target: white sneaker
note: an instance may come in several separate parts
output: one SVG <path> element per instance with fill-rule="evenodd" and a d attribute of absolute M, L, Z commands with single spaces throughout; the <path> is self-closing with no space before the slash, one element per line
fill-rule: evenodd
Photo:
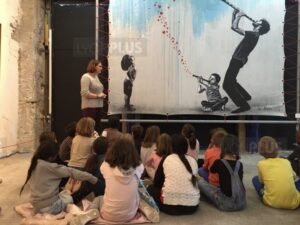
<path fill-rule="evenodd" d="M 71 225 L 84 225 L 89 222 L 99 217 L 100 213 L 99 215 L 99 209 L 93 209 L 89 210 L 86 214 L 79 215 L 72 220 L 70 224 Z"/>

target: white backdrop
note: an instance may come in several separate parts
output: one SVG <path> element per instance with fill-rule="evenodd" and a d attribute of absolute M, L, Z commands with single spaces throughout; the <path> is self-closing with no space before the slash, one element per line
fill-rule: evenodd
<path fill-rule="evenodd" d="M 191 74 L 201 75 L 207 80 L 211 73 L 217 73 L 221 75 L 220 90 L 222 96 L 227 96 L 222 87 L 224 77 L 234 50 L 244 37 L 231 30 L 231 22 L 233 9 L 219 0 L 186 0 L 182 1 L 166 0 L 111 0 L 109 12 L 110 24 L 110 49 L 109 54 L 110 76 L 109 82 L 110 96 L 109 113 L 119 113 L 123 111 L 124 105 L 123 82 L 127 72 L 121 69 L 120 63 L 124 54 L 134 55 L 137 75 L 133 85 L 131 102 L 136 108 L 136 113 L 167 114 L 201 114 L 228 115 L 236 107 L 230 99 L 227 104 L 225 110 L 208 113 L 201 110 L 201 101 L 206 100 L 205 93 L 199 94 L 197 90 L 199 83 Z M 283 71 L 284 63 L 283 40 L 284 0 L 231 0 L 231 2 L 251 17 L 258 20 L 264 18 L 268 20 L 271 26 L 271 30 L 260 38 L 256 46 L 249 56 L 246 64 L 241 70 L 237 78 L 238 82 L 251 94 L 252 98 L 250 102 L 251 110 L 243 113 L 249 115 L 285 115 L 285 109 L 283 103 Z M 239 25 L 245 30 L 252 30 L 252 22 L 246 18 L 242 18 Z"/>
<path fill-rule="evenodd" d="M 15 152 L 18 145 L 18 136 L 19 118 L 18 116 L 19 108 L 19 50 L 20 52 L 19 43 L 12 38 L 12 36 L 15 31 L 12 25 L 18 23 L 20 10 L 20 1 L 13 1 L 5 0 L 0 2 L 0 18 L 1 30 L 0 63 L 0 158 L 7 156 Z M 26 123 L 26 121 L 19 121 L 22 123 Z"/>

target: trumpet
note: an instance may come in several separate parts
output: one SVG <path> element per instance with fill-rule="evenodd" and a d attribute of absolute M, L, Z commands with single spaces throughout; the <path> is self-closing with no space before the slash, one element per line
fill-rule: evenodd
<path fill-rule="evenodd" d="M 200 76 L 193 74 L 192 76 L 197 78 L 203 81 L 209 82 L 209 80 L 205 79 L 201 76 Z"/>

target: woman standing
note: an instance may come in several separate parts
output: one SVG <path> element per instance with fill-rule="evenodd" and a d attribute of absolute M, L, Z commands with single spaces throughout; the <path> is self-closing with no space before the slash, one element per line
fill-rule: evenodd
<path fill-rule="evenodd" d="M 83 74 L 81 78 L 80 85 L 81 83 L 81 106 L 83 117 L 90 117 L 94 119 L 96 124 L 95 126 L 95 130 L 99 132 L 101 115 L 103 106 L 103 101 L 106 97 L 106 94 L 102 92 L 104 88 L 100 81 L 98 77 L 98 74 L 102 71 L 102 67 L 101 63 L 97 60 L 93 59 L 88 64 L 87 69 L 87 73 Z"/>

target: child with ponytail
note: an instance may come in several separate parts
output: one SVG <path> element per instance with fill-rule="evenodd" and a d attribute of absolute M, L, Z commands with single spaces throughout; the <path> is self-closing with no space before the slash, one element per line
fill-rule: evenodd
<path fill-rule="evenodd" d="M 199 142 L 196 137 L 196 131 L 194 127 L 190 124 L 185 124 L 182 129 L 182 135 L 187 139 L 188 143 L 188 148 L 187 155 L 191 156 L 192 157 L 196 160 L 198 160 L 199 151 L 200 147 Z"/>
<path fill-rule="evenodd" d="M 186 138 L 181 135 L 172 135 L 172 147 L 173 153 L 162 159 L 155 174 L 154 183 L 148 187 L 148 191 L 153 197 L 157 203 L 161 211 L 171 215 L 184 215 L 193 214 L 197 210 L 200 196 L 196 176 L 198 167 L 196 160 L 186 154 L 188 149 L 188 144 Z"/>
<path fill-rule="evenodd" d="M 52 141 L 45 141 L 40 144 L 37 150 L 34 154 L 31 161 L 30 167 L 29 167 L 26 180 L 20 191 L 20 195 L 28 181 L 30 185 L 30 201 L 33 206 L 35 213 L 43 213 L 58 214 L 66 209 L 66 208 L 69 203 L 73 203 L 73 199 L 68 191 L 63 191 L 59 193 L 59 185 L 62 178 L 69 177 L 80 180 L 85 180 L 93 183 L 97 183 L 97 178 L 86 172 L 84 172 L 55 163 L 58 155 L 59 148 L 58 144 Z"/>

